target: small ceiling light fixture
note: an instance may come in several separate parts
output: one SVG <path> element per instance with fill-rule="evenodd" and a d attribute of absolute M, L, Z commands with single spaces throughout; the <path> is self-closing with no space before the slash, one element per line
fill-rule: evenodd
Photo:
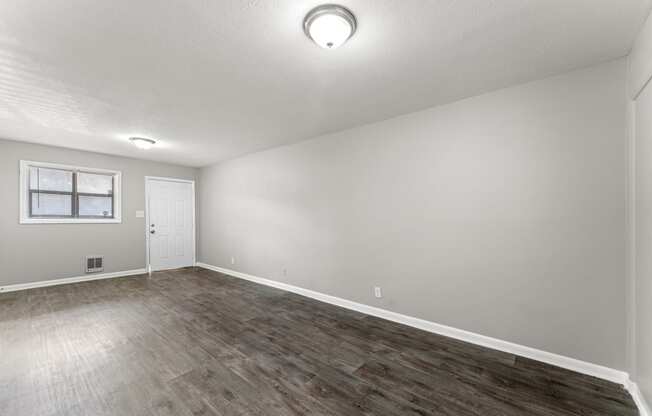
<path fill-rule="evenodd" d="M 312 9 L 306 16 L 304 20 L 304 33 L 317 44 L 323 48 L 328 49 L 335 49 L 343 44 L 355 33 L 357 26 L 357 22 L 355 16 L 349 10 L 342 6 L 333 4 L 325 4 Z"/>
<path fill-rule="evenodd" d="M 156 143 L 156 141 L 151 139 L 138 137 L 132 137 L 128 139 L 137 147 L 144 150 L 147 150 L 153 147 Z"/>

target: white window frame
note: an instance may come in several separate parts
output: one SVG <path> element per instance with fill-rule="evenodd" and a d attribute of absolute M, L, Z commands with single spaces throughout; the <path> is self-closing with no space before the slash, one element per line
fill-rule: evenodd
<path fill-rule="evenodd" d="M 44 162 L 21 160 L 19 180 L 20 199 L 19 204 L 20 216 L 19 220 L 20 224 L 63 224 L 67 223 L 80 224 L 110 224 L 121 223 L 122 212 L 121 197 L 122 192 L 121 181 L 121 171 L 93 168 Z M 114 179 L 113 199 L 114 203 L 114 217 L 105 219 L 103 218 L 33 218 L 29 216 L 29 167 L 36 167 L 68 170 L 79 172 L 112 175 Z"/>

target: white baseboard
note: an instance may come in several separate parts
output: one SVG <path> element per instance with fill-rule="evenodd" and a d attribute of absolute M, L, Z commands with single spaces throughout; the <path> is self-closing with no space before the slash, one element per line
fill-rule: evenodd
<path fill-rule="evenodd" d="M 546 363 L 627 386 L 630 377 L 626 372 L 552 353 L 486 336 L 421 319 L 378 308 L 310 290 L 279 282 L 199 262 L 197 266 L 264 285 L 273 287 L 331 304 L 406 325 L 423 330 L 452 338 Z"/>
<path fill-rule="evenodd" d="M 18 284 L 4 286 L 0 286 L 0 293 L 10 292 L 29 289 L 58 285 L 97 280 L 128 276 L 148 273 L 143 267 L 142 269 L 138 269 L 116 272 L 92 274 L 81 276 L 43 281 Z"/>
<path fill-rule="evenodd" d="M 652 416 L 652 411 L 645 399 L 637 384 L 631 381 L 629 381 L 624 385 L 632 397 L 638 408 L 640 416 Z"/>

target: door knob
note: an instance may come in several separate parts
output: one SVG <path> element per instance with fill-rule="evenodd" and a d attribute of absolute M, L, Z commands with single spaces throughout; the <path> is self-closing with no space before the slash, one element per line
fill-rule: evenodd
<path fill-rule="evenodd" d="M 155 230 L 151 230 L 150 233 L 151 234 L 155 234 Z"/>

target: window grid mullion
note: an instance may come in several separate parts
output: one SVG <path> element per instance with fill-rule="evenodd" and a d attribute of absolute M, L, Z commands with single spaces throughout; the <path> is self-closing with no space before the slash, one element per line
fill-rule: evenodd
<path fill-rule="evenodd" d="M 72 202 L 73 210 L 73 217 L 75 218 L 79 218 L 78 211 L 79 204 L 79 200 L 77 192 L 77 177 L 78 179 L 77 171 L 73 171 L 73 184 L 72 182 L 73 190 Z"/>

